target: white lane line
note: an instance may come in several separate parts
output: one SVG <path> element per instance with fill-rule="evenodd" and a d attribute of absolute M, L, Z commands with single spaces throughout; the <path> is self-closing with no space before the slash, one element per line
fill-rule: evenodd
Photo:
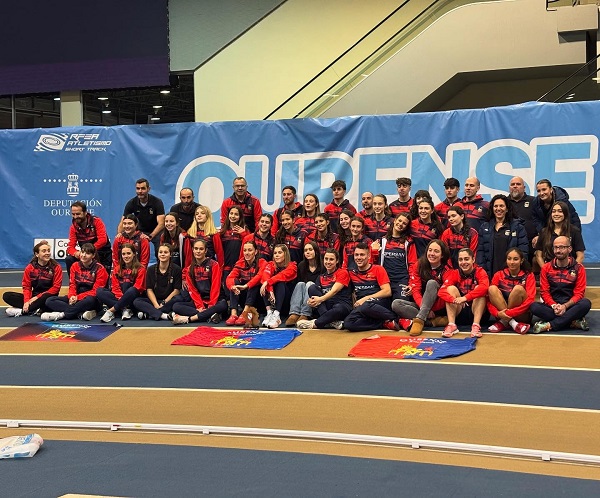
<path fill-rule="evenodd" d="M 228 394 L 245 394 L 286 395 L 316 397 L 328 397 L 351 398 L 383 400 L 411 401 L 433 403 L 460 404 L 466 405 L 504 407 L 554 411 L 565 411 L 569 412 L 600 414 L 600 410 L 565 407 L 534 405 L 494 402 L 474 401 L 426 398 L 382 395 L 335 393 L 296 391 L 281 391 L 229 389 L 179 388 L 142 387 L 80 386 L 24 386 L 0 385 L 0 389 L 13 390 L 80 390 L 113 391 L 173 392 Z"/>
<path fill-rule="evenodd" d="M 225 355 L 203 355 L 147 354 L 104 354 L 98 353 L 70 354 L 56 353 L 58 354 L 35 353 L 0 353 L 0 357 L 6 356 L 33 357 L 104 357 L 127 358 L 131 357 L 150 358 L 182 358 L 217 359 L 221 358 L 228 359 L 255 360 L 278 360 L 282 361 L 291 360 L 322 361 L 346 361 L 367 362 L 404 363 L 427 364 L 433 367 L 438 366 L 471 366 L 505 368 L 513 368 L 568 371 L 600 372 L 600 368 L 570 367 L 535 365 L 493 363 L 465 362 L 446 362 L 440 361 L 436 362 L 419 360 L 403 359 L 404 360 L 380 358 L 350 358 L 304 357 L 247 356 Z"/>

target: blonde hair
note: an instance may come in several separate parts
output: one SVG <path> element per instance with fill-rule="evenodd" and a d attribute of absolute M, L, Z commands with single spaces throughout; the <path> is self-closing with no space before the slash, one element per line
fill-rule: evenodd
<path fill-rule="evenodd" d="M 203 205 L 199 205 L 196 209 L 194 213 L 194 219 L 190 227 L 187 232 L 191 238 L 197 238 L 199 230 L 195 215 L 196 215 L 200 209 L 206 216 L 206 220 L 203 227 L 202 231 L 204 235 L 209 236 L 216 234 L 217 230 L 215 226 L 213 218 L 212 213 L 208 207 Z"/>

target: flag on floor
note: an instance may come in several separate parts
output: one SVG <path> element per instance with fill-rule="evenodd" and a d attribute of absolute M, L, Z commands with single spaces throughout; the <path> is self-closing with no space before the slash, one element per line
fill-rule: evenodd
<path fill-rule="evenodd" d="M 386 358 L 403 359 L 433 360 L 461 355 L 475 349 L 476 338 L 453 339 L 439 338 L 383 336 L 375 335 L 361 340 L 357 345 L 352 348 L 348 355 L 354 357 Z"/>
<path fill-rule="evenodd" d="M 251 329 L 245 330 L 220 330 L 204 326 L 200 326 L 188 334 L 173 341 L 171 345 L 186 345 L 222 348 L 251 349 L 282 349 L 292 342 L 294 338 L 302 333 L 296 329 L 259 330 Z"/>
<path fill-rule="evenodd" d="M 42 322 L 33 323 L 26 323 L 0 337 L 0 340 L 7 341 L 33 341 L 56 342 L 97 342 L 101 341 L 122 327 L 120 324 L 87 324 L 55 322 L 54 321 L 46 322 Z"/>

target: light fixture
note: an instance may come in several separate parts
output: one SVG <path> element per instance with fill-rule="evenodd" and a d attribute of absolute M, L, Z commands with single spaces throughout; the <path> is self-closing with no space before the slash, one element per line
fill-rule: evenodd
<path fill-rule="evenodd" d="M 110 114 L 111 112 L 111 110 L 109 109 L 103 109 L 102 112 L 104 114 Z"/>
<path fill-rule="evenodd" d="M 153 121 L 157 121 L 161 119 L 161 118 L 157 116 L 154 116 L 150 118 L 152 122 Z"/>
<path fill-rule="evenodd" d="M 170 94 L 171 92 L 171 91 L 167 89 L 160 90 L 160 93 L 163 94 Z"/>
<path fill-rule="evenodd" d="M 108 97 L 106 96 L 101 96 L 96 99 L 103 101 L 108 100 Z"/>
<path fill-rule="evenodd" d="M 54 97 L 54 99 L 52 100 L 56 101 L 60 101 L 61 100 L 60 97 Z"/>
<path fill-rule="evenodd" d="M 153 105 L 153 109 L 159 109 L 163 107 L 162 105 Z"/>

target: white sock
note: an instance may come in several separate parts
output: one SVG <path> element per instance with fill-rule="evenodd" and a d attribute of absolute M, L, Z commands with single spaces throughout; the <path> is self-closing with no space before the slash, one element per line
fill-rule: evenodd
<path fill-rule="evenodd" d="M 162 313 L 161 315 L 161 319 L 164 320 L 169 320 L 169 318 L 167 314 L 166 313 Z"/>
<path fill-rule="evenodd" d="M 510 327 L 514 330 L 518 323 L 513 317 L 508 323 L 509 323 Z"/>

